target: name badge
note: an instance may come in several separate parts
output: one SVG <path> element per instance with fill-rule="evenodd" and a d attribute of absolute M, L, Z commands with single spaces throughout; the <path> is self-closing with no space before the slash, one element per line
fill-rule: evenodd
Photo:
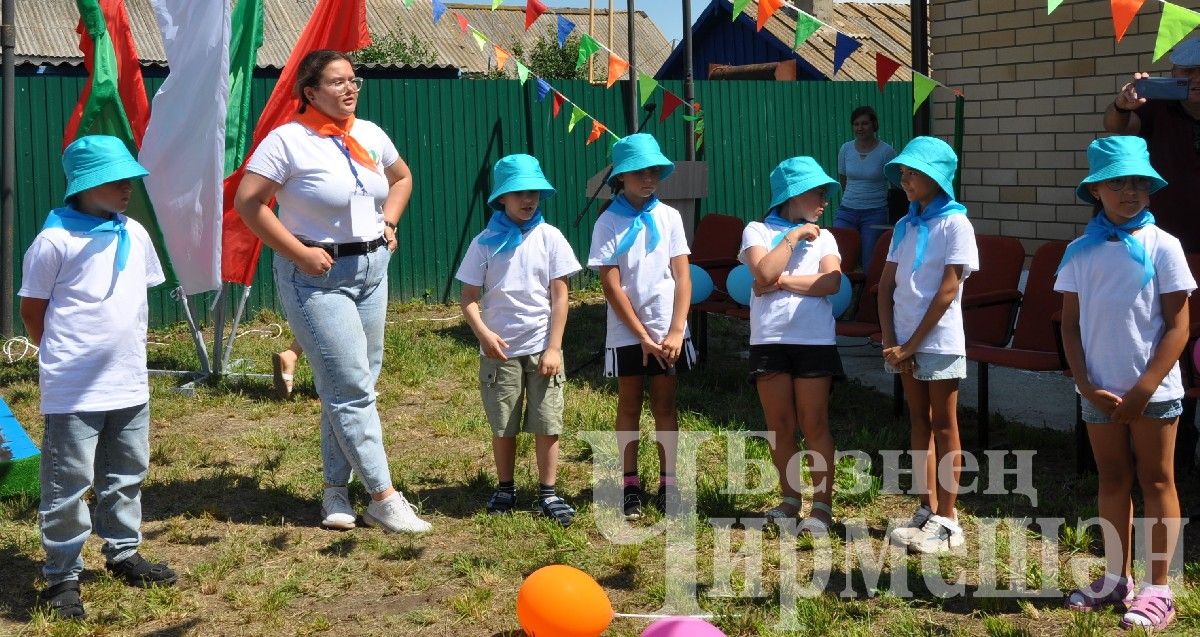
<path fill-rule="evenodd" d="M 354 194 L 350 197 L 351 231 L 356 238 L 375 238 L 378 233 L 379 221 L 374 198 L 368 195 Z"/>

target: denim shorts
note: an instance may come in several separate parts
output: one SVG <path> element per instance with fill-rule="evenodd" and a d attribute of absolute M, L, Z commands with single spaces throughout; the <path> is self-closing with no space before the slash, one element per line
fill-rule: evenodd
<path fill-rule="evenodd" d="M 1180 416 L 1183 412 L 1182 399 L 1148 402 L 1142 416 L 1146 418 L 1172 420 Z M 1097 408 L 1087 399 L 1082 399 L 1082 418 L 1085 423 L 1098 424 L 1110 423 L 1111 419 L 1101 410 Z"/>
<path fill-rule="evenodd" d="M 919 352 L 914 355 L 916 366 L 913 372 L 914 378 L 921 381 L 928 381 L 958 379 L 965 379 L 967 374 L 966 357 L 961 355 Z M 885 362 L 884 367 L 887 372 L 894 374 L 901 373 L 897 369 Z"/>
<path fill-rule="evenodd" d="M 539 371 L 541 353 L 510 358 L 505 361 L 484 357 L 480 357 L 480 376 L 481 396 L 486 415 L 495 437 L 513 438 L 522 430 L 539 435 L 561 435 L 563 428 L 563 390 L 566 374 L 562 372 L 550 377 L 543 376 Z"/>

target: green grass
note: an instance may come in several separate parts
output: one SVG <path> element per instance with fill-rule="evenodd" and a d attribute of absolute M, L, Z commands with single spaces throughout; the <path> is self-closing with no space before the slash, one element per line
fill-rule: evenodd
<path fill-rule="evenodd" d="M 85 546 L 84 598 L 90 618 L 66 623 L 32 608 L 43 556 L 36 527 L 37 499 L 25 495 L 0 499 L 0 635 L 505 635 L 518 630 L 515 602 L 523 577 L 545 565 L 559 563 L 581 568 L 601 583 L 618 613 L 652 613 L 694 584 L 698 609 L 730 636 L 780 635 L 1106 635 L 1116 630 L 1117 614 L 1070 614 L 1058 598 L 991 598 L 973 595 L 986 575 L 994 586 L 1070 586 L 1073 563 L 1091 578 L 1101 562 L 1096 528 L 1079 530 L 1079 520 L 1095 516 L 1095 479 L 1074 477 L 1070 436 L 1007 423 L 1007 438 L 1015 448 L 1038 449 L 1033 470 L 1038 506 L 1021 496 L 965 494 L 959 504 L 969 541 L 963 552 L 932 559 L 907 558 L 882 543 L 888 519 L 909 517 L 916 499 L 883 491 L 879 451 L 907 446 L 907 422 L 891 418 L 891 400 L 852 381 L 835 387 L 829 415 L 838 449 L 866 452 L 873 462 L 858 467 L 847 457 L 835 469 L 836 537 L 824 544 L 742 524 L 778 502 L 777 483 L 763 439 L 744 439 L 745 493 L 730 492 L 730 475 L 743 471 L 728 455 L 730 434 L 764 430 L 758 399 L 745 380 L 745 323 L 712 319 L 711 362 L 680 378 L 678 398 L 682 430 L 709 435 L 680 474 L 695 471 L 697 517 L 674 522 L 653 514 L 628 527 L 592 498 L 618 483 L 611 429 L 615 413 L 615 387 L 591 356 L 603 346 L 604 309 L 594 292 L 573 307 L 566 338 L 569 381 L 558 490 L 580 511 L 575 525 L 565 530 L 531 510 L 537 479 L 531 441 L 520 439 L 516 474 L 520 506 L 514 515 L 492 518 L 481 512 L 495 479 L 487 426 L 478 397 L 476 343 L 453 307 L 407 304 L 390 310 L 384 371 L 376 389 L 394 481 L 436 529 L 424 537 L 392 536 L 367 527 L 337 534 L 317 528 L 322 483 L 318 424 L 320 411 L 307 365 L 301 364 L 293 402 L 270 401 L 268 382 L 228 378 L 185 397 L 172 392 L 172 378 L 152 379 L 152 467 L 144 489 L 146 555 L 167 560 L 182 574 L 176 589 L 128 589 L 104 573 L 98 538 Z M 35 440 L 41 437 L 35 364 L 28 360 L 0 367 L 0 391 Z M 236 353 L 242 371 L 269 373 L 269 354 L 288 345 L 290 333 L 269 328 L 280 319 L 265 312 L 247 323 Z M 1200 580 L 1195 529 L 1187 527 L 1184 566 L 1177 583 L 1179 615 L 1174 634 L 1200 634 Z M 1037 527 L 1022 530 L 1006 519 L 996 527 L 994 563 L 980 563 L 979 518 L 1066 517 L 1052 539 L 1059 544 L 1049 567 L 1041 556 L 1047 544 Z M 189 335 L 177 328 L 151 334 L 151 367 L 186 370 L 197 367 Z M 815 562 L 829 560 L 829 583 L 814 596 L 798 595 L 789 609 L 780 609 L 783 573 L 808 583 Z M 694 582 L 668 574 L 687 563 L 669 551 L 662 529 L 691 535 L 696 548 Z M 648 489 L 656 489 L 658 468 L 649 412 L 644 413 L 640 468 Z M 963 586 L 964 593 L 942 597 L 922 577 L 927 572 Z M 615 619 L 606 636 L 635 637 L 646 620 Z M 1179 476 L 1185 511 L 1195 508 L 1194 478 Z M 350 494 L 361 511 L 367 494 L 356 484 Z M 883 555 L 892 561 L 882 569 L 863 562 Z M 629 535 L 619 542 L 607 532 L 620 528 Z M 962 431 L 970 449 L 972 427 Z M 708 520 L 730 519 L 715 529 Z M 843 539 L 853 524 L 853 543 Z"/>

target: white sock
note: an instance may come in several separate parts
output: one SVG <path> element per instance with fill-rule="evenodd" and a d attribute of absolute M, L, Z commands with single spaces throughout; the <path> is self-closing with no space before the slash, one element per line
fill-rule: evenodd
<path fill-rule="evenodd" d="M 1170 585 L 1144 585 L 1140 592 L 1154 594 L 1166 598 L 1173 599 L 1173 594 L 1169 586 Z"/>

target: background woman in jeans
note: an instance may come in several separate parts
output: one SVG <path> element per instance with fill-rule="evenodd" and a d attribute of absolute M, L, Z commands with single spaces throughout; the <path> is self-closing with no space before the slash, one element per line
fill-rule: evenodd
<path fill-rule="evenodd" d="M 882 168 L 897 155 L 895 150 L 877 137 L 879 126 L 877 114 L 871 106 L 860 106 L 853 111 L 850 119 L 855 138 L 843 144 L 838 155 L 838 176 L 843 194 L 832 226 L 836 228 L 852 228 L 860 233 L 862 241 L 862 264 L 865 268 L 871 257 L 874 245 L 888 223 L 887 193 L 888 185 Z M 852 270 L 857 264 L 843 264 L 847 270 Z"/>
<path fill-rule="evenodd" d="M 277 253 L 274 262 L 276 286 L 295 337 L 310 358 L 316 389 L 322 402 L 321 445 L 325 486 L 321 515 L 324 528 L 353 529 L 357 517 L 346 492 L 352 469 L 372 496 L 363 520 L 391 532 L 423 532 L 431 528 L 393 486 L 384 447 L 374 388 L 381 368 L 387 299 L 387 264 L 397 245 L 395 229 L 412 193 L 411 172 L 388 137 L 377 125 L 354 117 L 362 79 L 356 78 L 348 57 L 337 51 L 319 50 L 308 54 L 301 62 L 294 91 L 300 102 L 295 119 L 273 130 L 255 150 L 235 198 L 235 208 L 250 229 Z M 278 219 L 268 205 L 272 198 L 279 200 Z"/>

